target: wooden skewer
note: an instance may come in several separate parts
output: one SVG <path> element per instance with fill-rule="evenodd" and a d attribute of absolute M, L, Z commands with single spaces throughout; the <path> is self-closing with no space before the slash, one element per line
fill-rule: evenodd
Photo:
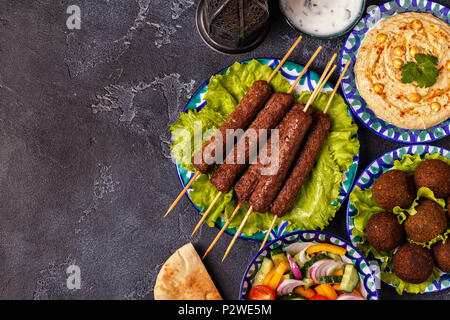
<path fill-rule="evenodd" d="M 278 217 L 275 214 L 274 217 L 270 226 L 269 230 L 268 230 L 264 239 L 261 245 L 259 250 L 261 250 L 265 245 L 271 232 L 273 229 L 276 221 Z"/>
<path fill-rule="evenodd" d="M 336 69 L 336 65 L 332 68 L 330 72 L 328 72 L 330 65 L 331 67 L 330 63 L 334 62 L 336 56 L 335 54 L 330 62 L 319 81 L 318 85 L 314 91 L 312 97 L 314 98 L 310 100 L 305 108 L 305 112 L 314 101 L 318 94 L 323 88 L 335 70 Z M 275 215 L 263 241 L 261 245 L 260 250 L 264 247 L 271 232 L 272 231 L 275 224 L 276 220 L 278 217 Z M 331 103 L 332 98 L 331 96 L 331 100 L 328 102 Z M 336 89 L 337 91 L 337 86 Z"/>
<path fill-rule="evenodd" d="M 198 172 L 197 170 L 194 175 L 186 185 L 184 189 L 183 189 L 175 200 L 169 208 L 164 216 L 165 217 L 169 214 L 179 201 L 181 198 L 193 183 L 197 178 L 200 174 L 199 170 Z"/>
<path fill-rule="evenodd" d="M 307 104 L 304 109 L 304 112 L 306 112 L 309 108 L 312 103 L 316 98 L 320 91 L 321 91 L 323 87 L 323 85 L 321 89 L 322 82 L 324 86 L 326 82 L 327 81 L 323 82 L 326 77 L 333 63 L 337 56 L 336 52 L 328 63 L 320 79 L 319 80 L 318 85 L 311 96 Z"/>
<path fill-rule="evenodd" d="M 314 99 L 310 100 L 306 106 L 304 111 L 308 110 L 308 109 L 316 99 L 320 92 L 327 83 L 330 78 L 333 74 L 334 70 L 336 70 L 337 66 L 335 64 L 328 74 L 322 82 L 318 87 L 319 90 L 316 90 L 314 94 Z"/>
<path fill-rule="evenodd" d="M 288 92 L 290 95 L 298 83 L 307 71 L 315 59 L 322 49 L 322 46 L 319 46 L 315 53 L 313 55 L 308 62 L 302 71 L 296 79 L 288 91 Z"/>
<path fill-rule="evenodd" d="M 237 238 L 241 232 L 248 219 L 250 215 L 253 211 L 253 207 L 251 206 L 247 212 L 244 218 L 235 234 L 226 251 L 222 260 L 222 262 L 224 261 L 232 248 Z"/>
<path fill-rule="evenodd" d="M 297 46 L 302 39 L 303 37 L 300 35 L 294 43 L 289 50 L 285 55 L 282 60 L 274 70 L 267 80 L 268 83 L 270 83 L 275 76 L 286 61 L 293 51 Z"/>
<path fill-rule="evenodd" d="M 337 55 L 335 54 L 328 64 L 321 77 L 316 88 L 315 89 L 312 96 L 315 98 L 310 98 L 310 100 L 305 108 L 304 112 L 306 112 L 309 106 L 310 106 L 329 79 L 335 70 L 337 66 L 335 64 L 331 70 L 329 70 Z M 233 246 L 237 238 L 244 226 L 249 216 L 253 211 L 253 207 L 250 207 L 239 227 L 230 244 L 227 249 L 222 261 L 223 262 Z M 264 247 L 266 242 L 274 226 L 277 216 L 274 216 L 270 227 L 266 234 L 265 238 L 260 249 Z"/>
<path fill-rule="evenodd" d="M 226 222 L 222 228 L 209 247 L 202 258 L 203 259 L 206 257 L 213 248 L 220 238 L 229 225 L 236 215 L 242 206 L 241 202 L 240 205 L 239 203 L 230 217 Z"/>
<path fill-rule="evenodd" d="M 269 83 L 271 82 L 281 68 L 292 53 L 302 39 L 303 37 L 300 35 L 285 55 L 282 60 L 274 70 L 267 80 L 266 82 Z M 194 175 L 172 204 L 164 216 L 165 217 L 170 213 L 177 204 L 182 197 L 195 180 L 201 173 L 197 170 Z"/>
<path fill-rule="evenodd" d="M 350 61 L 348 61 L 344 67 L 342 72 L 331 95 L 327 104 L 324 110 L 324 114 L 326 114 L 329 108 L 341 82 L 350 64 Z"/>
<path fill-rule="evenodd" d="M 292 93 L 295 87 L 304 75 L 306 73 L 313 62 L 322 49 L 322 45 L 321 47 L 320 45 L 301 72 L 292 85 L 289 90 L 288 93 Z M 239 203 L 234 212 L 229 218 L 216 237 L 211 244 L 203 257 L 204 258 L 212 249 L 220 238 L 239 210 L 243 204 Z"/>
<path fill-rule="evenodd" d="M 212 202 L 207 210 L 199 222 L 194 229 L 194 230 L 191 235 L 191 237 L 195 234 L 202 224 L 204 222 L 216 203 L 222 195 L 222 192 L 219 192 Z"/>

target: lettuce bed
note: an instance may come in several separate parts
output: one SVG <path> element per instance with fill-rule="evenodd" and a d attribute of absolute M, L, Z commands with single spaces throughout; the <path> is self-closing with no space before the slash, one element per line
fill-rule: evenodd
<path fill-rule="evenodd" d="M 329 115 L 332 121 L 332 125 L 329 136 L 326 140 L 314 169 L 312 173 L 300 192 L 293 208 L 283 219 L 289 222 L 288 231 L 299 229 L 323 229 L 334 216 L 340 206 L 337 201 L 343 174 L 353 163 L 353 158 L 357 155 L 359 148 L 359 142 L 356 136 L 357 128 L 347 110 L 347 106 L 341 97 L 336 96 L 329 110 Z M 185 170 L 194 171 L 190 160 L 193 154 L 201 148 L 201 144 L 193 145 L 193 123 L 201 120 L 203 130 L 216 129 L 222 124 L 251 86 L 255 80 L 266 80 L 272 72 L 271 68 L 263 65 L 255 59 L 245 64 L 235 63 L 227 71 L 225 75 L 217 75 L 212 77 L 208 85 L 205 97 L 207 104 L 200 112 L 190 111 L 181 115 L 178 121 L 171 126 L 172 140 L 171 150 L 173 156 Z M 192 201 L 206 210 L 218 192 L 209 181 L 209 175 L 202 175 L 192 184 L 193 190 L 189 193 Z M 220 199 L 206 220 L 208 225 L 213 227 L 219 217 L 229 217 L 237 204 L 237 200 L 232 190 Z M 249 218 L 242 232 L 250 237 L 258 231 L 268 230 L 273 216 L 267 213 L 254 213 Z M 287 92 L 290 85 L 279 73 L 270 84 L 275 92 Z M 312 108 L 323 110 L 328 100 L 330 93 L 319 94 Z M 234 228 L 240 225 L 247 209 L 244 205 L 228 228 Z M 311 93 L 305 92 L 300 95 L 295 95 L 296 101 L 307 102 Z M 178 129 L 187 129 L 192 135 L 180 134 Z M 188 145 L 192 145 L 190 152 L 183 154 L 183 150 L 189 149 Z M 207 135 L 204 139 L 205 143 L 211 137 Z M 277 223 L 281 223 L 280 218 Z"/>
<path fill-rule="evenodd" d="M 436 266 L 428 280 L 420 284 L 413 284 L 405 282 L 396 276 L 392 271 L 392 265 L 393 253 L 379 251 L 372 247 L 367 241 L 365 230 L 368 221 L 374 214 L 385 211 L 377 205 L 373 199 L 371 189 L 362 190 L 356 186 L 349 197 L 349 201 L 354 206 L 358 213 L 353 217 L 354 227 L 352 231 L 352 236 L 361 238 L 361 242 L 357 244 L 358 249 L 366 258 L 371 254 L 373 257 L 382 260 L 381 269 L 386 271 L 381 273 L 381 279 L 386 282 L 394 286 L 400 295 L 405 291 L 409 293 L 424 293 L 429 285 L 438 278 L 440 273 Z M 420 163 L 427 159 L 438 159 L 450 164 L 450 160 L 444 156 L 439 154 L 426 154 L 422 159 L 420 155 L 411 155 L 405 154 L 402 159 L 394 161 L 394 168 L 405 172 L 412 175 Z M 419 199 L 424 198 L 434 201 L 439 204 L 442 208 L 446 208 L 444 199 L 437 199 L 429 188 L 420 188 L 417 192 L 417 197 L 409 209 L 403 209 L 396 207 L 393 211 L 401 224 L 406 220 L 407 216 L 416 214 L 415 208 Z M 432 240 L 428 243 L 415 243 L 429 249 L 431 245 L 439 241 L 446 241 L 450 232 L 448 229 L 447 231 Z"/>

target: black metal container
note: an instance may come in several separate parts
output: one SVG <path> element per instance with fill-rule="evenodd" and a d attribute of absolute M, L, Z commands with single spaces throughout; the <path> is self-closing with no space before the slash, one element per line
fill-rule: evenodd
<path fill-rule="evenodd" d="M 200 33 L 205 42 L 213 48 L 225 53 L 240 53 L 252 50 L 262 42 L 268 32 L 270 25 L 270 17 L 268 0 L 201 0 L 197 10 L 197 26 Z"/>

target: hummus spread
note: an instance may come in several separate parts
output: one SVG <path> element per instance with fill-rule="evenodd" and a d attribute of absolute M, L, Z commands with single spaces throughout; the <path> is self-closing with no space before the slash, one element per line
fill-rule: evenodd
<path fill-rule="evenodd" d="M 396 15 L 380 22 L 367 34 L 358 52 L 355 68 L 356 81 L 359 92 L 369 106 L 378 117 L 398 127 L 406 129 L 426 129 L 447 120 L 450 116 L 450 25 L 430 14 L 410 12 Z M 415 62 L 415 54 L 431 55 L 439 59 L 437 67 L 439 74 L 433 86 L 421 88 L 415 81 L 410 83 L 402 83 L 402 66 L 408 62 Z"/>

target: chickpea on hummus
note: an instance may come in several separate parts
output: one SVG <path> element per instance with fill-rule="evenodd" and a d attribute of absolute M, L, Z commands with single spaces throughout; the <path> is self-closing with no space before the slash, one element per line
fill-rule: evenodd
<path fill-rule="evenodd" d="M 409 13 L 398 14 L 382 21 L 367 34 L 358 53 L 354 71 L 359 92 L 369 106 L 378 117 L 401 128 L 408 129 L 426 129 L 447 120 L 450 116 L 450 52 L 449 48 L 450 40 L 450 25 L 430 14 L 409 12 Z M 405 65 L 413 66 L 419 56 L 425 57 L 438 62 L 435 65 L 431 64 L 431 71 L 436 71 L 431 73 L 431 86 L 429 74 L 424 75 L 426 81 L 417 81 L 405 83 Z"/>

